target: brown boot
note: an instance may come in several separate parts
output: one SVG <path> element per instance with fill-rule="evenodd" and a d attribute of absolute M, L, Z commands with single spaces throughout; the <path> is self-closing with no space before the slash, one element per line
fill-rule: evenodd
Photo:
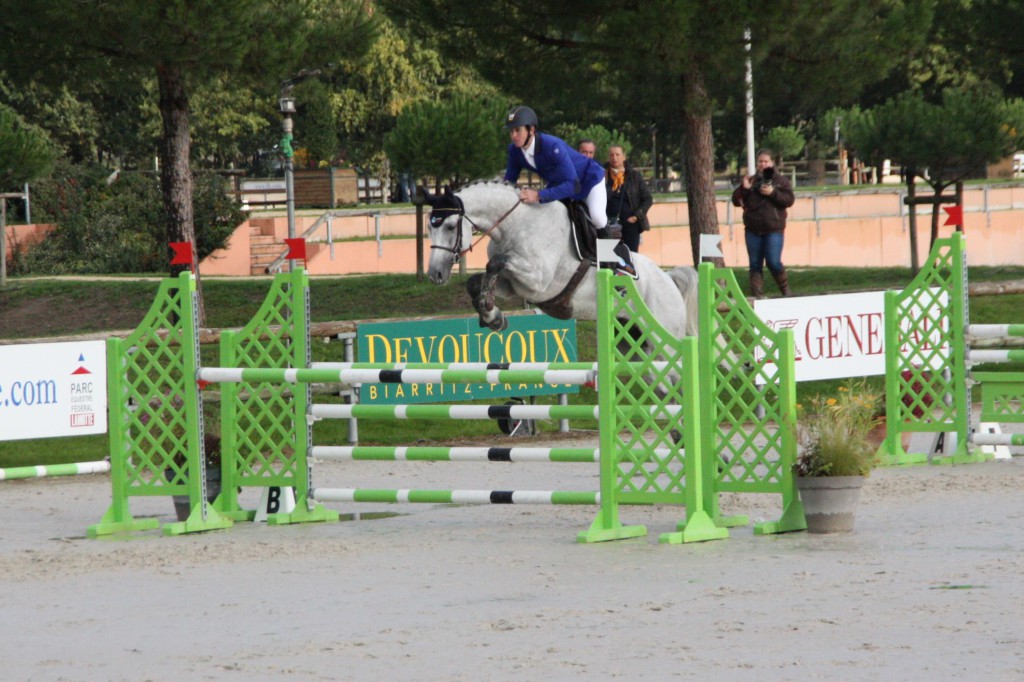
<path fill-rule="evenodd" d="M 789 297 L 792 293 L 788 281 L 788 274 L 784 268 L 777 273 L 773 272 L 772 274 L 778 286 L 783 297 Z"/>
<path fill-rule="evenodd" d="M 763 272 L 750 272 L 749 274 L 749 279 L 751 296 L 756 299 L 765 299 L 764 291 Z"/>

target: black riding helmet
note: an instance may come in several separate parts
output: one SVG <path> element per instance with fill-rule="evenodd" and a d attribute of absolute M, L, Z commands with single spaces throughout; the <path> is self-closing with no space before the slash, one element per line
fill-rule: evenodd
<path fill-rule="evenodd" d="M 505 125 L 506 129 L 510 129 L 521 126 L 528 126 L 539 127 L 538 119 L 536 114 L 531 108 L 521 105 L 512 108 L 508 113 Z"/>

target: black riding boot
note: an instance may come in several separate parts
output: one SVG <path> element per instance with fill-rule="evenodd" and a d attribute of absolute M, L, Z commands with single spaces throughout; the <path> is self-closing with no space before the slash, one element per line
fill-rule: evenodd
<path fill-rule="evenodd" d="M 763 273 L 750 271 L 749 276 L 750 290 L 752 298 L 760 300 L 765 298 L 764 290 Z"/>
<path fill-rule="evenodd" d="M 788 297 L 792 294 L 788 281 L 788 275 L 784 267 L 783 269 L 778 272 L 771 272 L 778 286 L 783 297 Z"/>
<path fill-rule="evenodd" d="M 615 254 L 619 256 L 622 261 L 617 267 L 617 274 L 627 274 L 633 277 L 634 280 L 638 279 L 638 274 L 633 263 L 632 254 L 627 245 L 620 241 L 614 248 Z"/>

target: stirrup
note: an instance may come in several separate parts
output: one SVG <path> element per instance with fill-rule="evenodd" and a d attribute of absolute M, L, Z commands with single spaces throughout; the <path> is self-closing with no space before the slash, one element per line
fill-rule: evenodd
<path fill-rule="evenodd" d="M 615 271 L 617 275 L 626 275 L 631 276 L 634 280 L 638 280 L 638 275 L 632 260 L 632 254 L 629 249 L 621 240 L 616 246 L 614 250 L 619 257 L 620 261 L 615 267 Z"/>
<path fill-rule="evenodd" d="M 636 280 L 640 279 L 634 267 L 629 263 L 621 262 L 615 266 L 615 275 L 625 276 L 627 275 Z"/>

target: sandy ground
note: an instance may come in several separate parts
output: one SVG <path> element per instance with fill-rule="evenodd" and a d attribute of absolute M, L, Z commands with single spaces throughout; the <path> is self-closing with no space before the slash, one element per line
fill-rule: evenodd
<path fill-rule="evenodd" d="M 1015 680 L 1024 680 L 1024 457 L 1008 461 L 877 470 L 868 478 L 853 534 L 754 536 L 750 527 L 736 528 L 727 540 L 678 546 L 658 545 L 658 533 L 673 530 L 681 511 L 675 507 L 624 509 L 624 522 L 647 524 L 648 537 L 587 546 L 574 541 L 594 516 L 593 507 L 360 506 L 358 510 L 400 512 L 393 517 L 288 527 L 240 524 L 228 531 L 172 538 L 151 530 L 128 539 L 86 540 L 85 527 L 99 520 L 111 498 L 106 475 L 0 482 L 0 613 L 4 614 L 0 653 L 4 680 L 606 680 Z M 317 484 L 326 487 L 359 486 L 592 490 L 597 488 L 596 467 L 571 464 L 330 464 L 317 466 Z M 752 520 L 778 516 L 778 498 L 760 495 L 723 497 L 723 512 L 749 514 Z M 133 514 L 172 520 L 169 498 L 132 499 Z"/>

